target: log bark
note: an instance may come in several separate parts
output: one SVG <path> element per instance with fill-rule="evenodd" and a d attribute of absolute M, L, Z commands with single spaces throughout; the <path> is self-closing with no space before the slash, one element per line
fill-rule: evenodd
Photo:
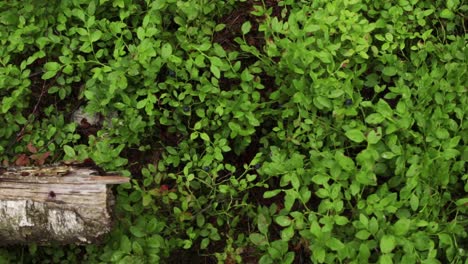
<path fill-rule="evenodd" d="M 118 184 L 128 182 L 129 178 L 117 176 L 95 176 L 96 172 L 92 169 L 69 166 L 51 166 L 43 168 L 7 168 L 0 171 L 0 246 L 15 244 L 25 244 L 36 243 L 40 245 L 53 244 L 79 244 L 98 243 L 106 233 L 112 229 L 112 209 L 114 202 L 111 189 L 106 185 L 111 184 Z"/>

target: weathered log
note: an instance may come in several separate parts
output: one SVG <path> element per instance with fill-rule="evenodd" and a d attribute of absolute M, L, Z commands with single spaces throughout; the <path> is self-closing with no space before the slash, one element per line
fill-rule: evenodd
<path fill-rule="evenodd" d="M 111 184 L 119 184 L 128 182 L 129 178 L 117 176 L 96 176 L 96 171 L 86 167 L 66 166 L 48 166 L 39 168 L 33 167 L 16 167 L 0 168 L 0 246 L 15 244 L 27 244 L 36 243 L 40 245 L 55 244 L 81 244 L 96 243 L 100 241 L 104 235 L 112 229 L 112 209 L 114 202 L 111 189 L 106 185 Z"/>

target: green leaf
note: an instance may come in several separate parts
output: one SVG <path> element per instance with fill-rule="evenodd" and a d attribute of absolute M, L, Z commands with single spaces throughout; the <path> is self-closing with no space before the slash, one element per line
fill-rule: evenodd
<path fill-rule="evenodd" d="M 382 137 L 382 134 L 380 126 L 379 129 L 377 131 L 373 130 L 369 131 L 369 132 L 367 136 L 367 142 L 370 144 L 375 144 L 379 142 Z"/>
<path fill-rule="evenodd" d="M 345 135 L 350 139 L 355 142 L 360 143 L 364 141 L 365 140 L 365 136 L 361 130 L 357 129 L 352 129 L 347 131 L 346 131 Z"/>
<path fill-rule="evenodd" d="M 376 125 L 376 124 L 380 124 L 385 118 L 379 113 L 375 113 L 368 115 L 365 120 L 367 122 L 365 123 Z"/>
<path fill-rule="evenodd" d="M 145 107 L 147 103 L 147 99 L 142 99 L 144 100 L 139 101 L 136 106 L 137 109 L 141 109 Z"/>
<path fill-rule="evenodd" d="M 410 206 L 413 211 L 417 211 L 418 207 L 419 207 L 419 199 L 417 195 L 413 194 L 411 194 L 410 201 Z"/>
<path fill-rule="evenodd" d="M 172 48 L 171 44 L 167 43 L 166 43 L 162 46 L 161 51 L 161 55 L 163 59 L 165 59 L 169 58 L 172 54 Z"/>
<path fill-rule="evenodd" d="M 212 56 L 214 57 L 210 57 L 209 59 L 211 64 L 216 66 L 219 67 L 223 67 L 224 64 L 222 60 L 218 57 Z"/>
<path fill-rule="evenodd" d="M 210 138 L 207 133 L 200 133 L 200 138 L 204 140 L 205 141 L 209 142 L 210 140 Z"/>
<path fill-rule="evenodd" d="M 285 190 L 286 195 L 285 196 L 285 203 L 284 203 L 286 211 L 290 211 L 296 200 L 298 196 L 298 193 L 295 191 L 291 189 L 289 190 Z"/>
<path fill-rule="evenodd" d="M 455 14 L 450 10 L 449 9 L 445 9 L 441 11 L 440 16 L 441 18 L 445 18 L 446 19 L 451 20 L 455 18 Z"/>
<path fill-rule="evenodd" d="M 320 30 L 320 25 L 312 24 L 307 24 L 304 28 L 303 30 L 308 33 L 315 32 L 319 30 Z"/>
<path fill-rule="evenodd" d="M 320 185 L 325 185 L 330 179 L 331 178 L 327 175 L 321 174 L 317 174 L 313 176 L 312 179 L 313 182 Z"/>
<path fill-rule="evenodd" d="M 50 79 L 56 75 L 58 73 L 55 71 L 48 71 L 44 73 L 41 77 L 43 80 L 47 80 Z"/>
<path fill-rule="evenodd" d="M 257 225 L 258 229 L 262 234 L 267 235 L 268 231 L 269 224 L 266 218 L 263 214 L 259 214 L 257 220 Z"/>
<path fill-rule="evenodd" d="M 358 231 L 355 235 L 355 237 L 361 240 L 367 240 L 371 234 L 371 233 L 366 230 L 362 230 Z"/>
<path fill-rule="evenodd" d="M 275 218 L 275 222 L 279 225 L 283 227 L 287 227 L 287 226 L 291 225 L 291 219 L 287 216 L 279 216 Z"/>
<path fill-rule="evenodd" d="M 364 185 L 370 185 L 372 186 L 376 185 L 376 177 L 374 173 L 370 171 L 360 170 L 356 175 L 356 181 Z"/>
<path fill-rule="evenodd" d="M 97 31 L 92 32 L 90 36 L 90 40 L 91 42 L 95 42 L 101 38 L 102 34 L 103 33 L 99 30 L 95 30 Z"/>
<path fill-rule="evenodd" d="M 311 224 L 310 228 L 310 232 L 317 238 L 322 238 L 323 234 L 322 230 L 319 224 L 315 221 L 314 220 Z"/>
<path fill-rule="evenodd" d="M 126 253 L 130 253 L 132 245 L 130 240 L 126 235 L 122 235 L 120 241 L 120 250 Z"/>
<path fill-rule="evenodd" d="M 92 16 L 93 15 L 95 14 L 96 6 L 95 1 L 90 1 L 89 5 L 88 6 L 87 11 L 88 15 Z"/>
<path fill-rule="evenodd" d="M 376 111 L 381 114 L 385 117 L 387 118 L 391 118 L 393 114 L 393 110 L 388 103 L 384 100 L 383 99 L 379 99 L 379 100 L 375 106 Z"/>
<path fill-rule="evenodd" d="M 147 239 L 146 241 L 149 247 L 154 249 L 161 248 L 163 244 L 164 246 L 164 239 L 159 235 L 153 235 L 153 236 Z"/>
<path fill-rule="evenodd" d="M 258 233 L 251 233 L 249 236 L 250 241 L 255 245 L 259 246 L 266 245 L 268 242 L 267 238 L 265 236 Z"/>
<path fill-rule="evenodd" d="M 311 245 L 310 248 L 312 252 L 313 256 L 316 260 L 316 262 L 320 263 L 324 263 L 325 261 L 326 256 L 326 252 L 324 248 L 320 246 Z"/>
<path fill-rule="evenodd" d="M 388 66 L 384 68 L 382 72 L 385 75 L 390 77 L 396 75 L 397 71 L 398 70 L 394 67 L 392 66 Z"/>
<path fill-rule="evenodd" d="M 209 238 L 206 238 L 202 239 L 202 240 L 200 244 L 200 248 L 202 249 L 206 249 L 208 246 L 210 242 L 210 239 Z"/>
<path fill-rule="evenodd" d="M 75 150 L 71 147 L 67 145 L 64 145 L 63 148 L 66 155 L 67 156 L 70 158 L 72 158 L 76 156 Z"/>
<path fill-rule="evenodd" d="M 264 192 L 263 197 L 264 198 L 266 199 L 271 198 L 275 196 L 281 192 L 283 190 L 279 189 L 275 189 L 277 190 L 268 191 Z"/>
<path fill-rule="evenodd" d="M 129 229 L 130 231 L 135 237 L 140 238 L 145 236 L 145 234 L 142 230 L 142 229 L 136 226 L 131 226 Z"/>
<path fill-rule="evenodd" d="M 47 71 L 58 71 L 60 68 L 60 64 L 56 62 L 48 62 L 44 65 L 44 69 Z"/>
<path fill-rule="evenodd" d="M 295 226 L 291 225 L 290 226 L 286 228 L 281 231 L 281 237 L 282 241 L 288 241 L 292 239 L 294 235 L 294 227 Z"/>
<path fill-rule="evenodd" d="M 218 67 L 213 64 L 211 64 L 210 69 L 210 70 L 213 74 L 215 77 L 219 79 L 220 77 L 220 71 Z"/>
<path fill-rule="evenodd" d="M 205 57 L 203 55 L 199 54 L 195 59 L 194 62 L 197 67 L 202 68 L 206 66 L 205 62 L 204 61 Z"/>
<path fill-rule="evenodd" d="M 349 221 L 345 216 L 342 216 L 336 215 L 334 218 L 336 224 L 340 226 L 342 226 L 346 225 Z"/>
<path fill-rule="evenodd" d="M 385 235 L 381 238 L 380 243 L 380 248 L 383 254 L 384 253 L 391 253 L 394 249 L 396 245 L 395 237 L 391 235 Z"/>
<path fill-rule="evenodd" d="M 147 205 L 151 204 L 152 200 L 152 198 L 150 194 L 144 194 L 142 198 L 142 203 L 144 207 L 149 206 Z"/>
<path fill-rule="evenodd" d="M 73 66 L 71 65 L 67 65 L 63 68 L 62 72 L 69 75 L 72 74 L 73 70 Z"/>
<path fill-rule="evenodd" d="M 379 261 L 378 263 L 381 264 L 393 264 L 393 260 L 391 255 L 387 254 L 384 254 L 380 256 Z"/>
<path fill-rule="evenodd" d="M 393 226 L 394 234 L 397 235 L 402 236 L 406 234 L 409 231 L 411 223 L 411 220 L 410 220 L 406 218 L 401 218 L 403 219 L 399 219 Z"/>
<path fill-rule="evenodd" d="M 142 255 L 144 251 L 142 247 L 138 241 L 133 241 L 132 245 L 132 249 L 135 254 Z"/>
<path fill-rule="evenodd" d="M 251 29 L 252 26 L 251 25 L 250 21 L 245 21 L 247 22 L 244 22 L 241 28 L 242 34 L 244 35 L 248 33 Z"/>
<path fill-rule="evenodd" d="M 335 159 L 343 170 L 348 171 L 352 171 L 355 169 L 355 165 L 354 161 L 350 158 L 344 155 L 344 154 L 340 152 L 336 152 L 335 155 Z M 328 182 L 328 179 L 327 180 Z"/>
<path fill-rule="evenodd" d="M 458 207 L 468 207 L 468 198 L 460 198 L 462 199 L 458 199 L 455 203 Z"/>
<path fill-rule="evenodd" d="M 331 249 L 335 251 L 338 251 L 344 248 L 345 246 L 341 241 L 336 238 L 332 237 L 327 240 L 326 241 L 326 245 Z"/>

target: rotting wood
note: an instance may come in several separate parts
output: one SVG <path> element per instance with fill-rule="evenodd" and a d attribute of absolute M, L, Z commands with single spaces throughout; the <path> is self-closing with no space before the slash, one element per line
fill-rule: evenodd
<path fill-rule="evenodd" d="M 51 244 L 81 244 L 96 243 L 100 241 L 104 235 L 110 231 L 112 226 L 112 210 L 114 199 L 108 184 L 120 184 L 129 182 L 129 178 L 114 175 L 106 176 L 98 176 L 96 171 L 88 167 L 60 165 L 39 167 L 14 167 L 0 168 L 0 246 L 14 244 L 25 244 L 36 243 L 40 245 Z"/>

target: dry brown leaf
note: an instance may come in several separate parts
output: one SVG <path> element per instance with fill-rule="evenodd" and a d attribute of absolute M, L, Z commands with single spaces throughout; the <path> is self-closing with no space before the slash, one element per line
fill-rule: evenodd
<path fill-rule="evenodd" d="M 27 145 L 27 149 L 32 153 L 37 153 L 37 149 L 30 141 Z"/>
<path fill-rule="evenodd" d="M 20 154 L 17 157 L 16 161 L 15 159 L 15 165 L 20 166 L 26 166 L 30 164 L 29 157 L 25 154 Z"/>

